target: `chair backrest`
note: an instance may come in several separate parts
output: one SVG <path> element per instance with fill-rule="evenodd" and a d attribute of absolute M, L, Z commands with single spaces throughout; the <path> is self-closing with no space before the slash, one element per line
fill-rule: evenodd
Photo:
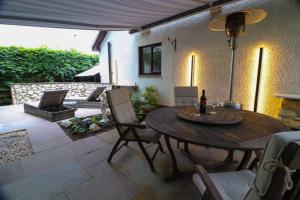
<path fill-rule="evenodd" d="M 189 105 L 193 105 L 198 102 L 198 88 L 195 86 L 191 86 L 193 87 L 175 87 L 174 89 L 175 101 L 175 105 L 178 106 Z"/>
<path fill-rule="evenodd" d="M 247 200 L 254 199 L 273 199 L 271 200 L 281 199 L 289 184 L 289 174 L 290 170 L 300 170 L 300 131 L 292 131 L 290 132 L 283 132 L 272 135 L 269 140 L 267 145 L 255 179 L 253 188 L 250 190 L 245 199 Z"/>
<path fill-rule="evenodd" d="M 63 102 L 68 91 L 69 90 L 64 89 L 60 89 L 58 90 L 48 90 L 44 91 L 44 92 L 40 100 L 38 107 L 41 109 L 47 109 L 58 108 L 62 106 L 63 104 Z"/>
<path fill-rule="evenodd" d="M 101 86 L 97 87 L 87 98 L 87 101 L 96 101 L 96 100 L 100 95 L 106 88 L 106 86 Z"/>
<path fill-rule="evenodd" d="M 138 123 L 138 120 L 134 111 L 131 101 L 130 102 L 129 92 L 127 89 L 123 88 L 119 89 L 116 89 L 110 90 L 106 92 L 108 103 L 110 107 L 112 115 L 114 119 L 117 123 Z M 127 128 L 125 128 L 119 127 L 118 130 L 121 131 L 125 129 Z"/>

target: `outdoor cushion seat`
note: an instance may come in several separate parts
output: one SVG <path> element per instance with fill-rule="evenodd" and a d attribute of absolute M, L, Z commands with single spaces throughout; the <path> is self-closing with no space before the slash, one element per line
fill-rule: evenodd
<path fill-rule="evenodd" d="M 183 87 L 176 87 L 174 88 L 175 104 L 176 106 L 193 105 L 198 102 L 198 87 L 194 86 L 189 87 L 185 87 L 181 86 Z"/>
<path fill-rule="evenodd" d="M 24 112 L 35 116 L 43 118 L 50 121 L 57 121 L 65 119 L 74 117 L 75 115 L 75 109 L 71 108 L 67 108 L 63 106 L 63 102 L 68 90 L 61 89 L 59 90 L 52 90 L 44 91 L 44 92 L 40 100 L 41 101 L 37 101 L 24 103 Z"/>
<path fill-rule="evenodd" d="M 204 198 L 202 199 L 211 199 L 211 197 L 220 200 L 241 200 L 270 199 L 278 200 L 281 199 L 291 199 L 284 196 L 295 196 L 299 191 L 299 181 L 297 177 L 299 177 L 300 161 L 299 163 L 300 153 L 300 131 L 292 131 L 288 132 L 281 132 L 272 135 L 269 139 L 263 154 L 263 157 L 256 174 L 249 170 L 238 171 L 217 173 L 207 173 L 203 166 L 199 165 L 196 167 L 197 173 L 193 175 L 193 180 L 200 193 Z"/>
<path fill-rule="evenodd" d="M 76 96 L 70 97 L 66 97 L 64 101 L 65 104 L 68 105 L 68 103 L 72 102 L 76 102 L 75 107 L 78 108 L 100 108 L 100 101 L 99 96 L 104 92 L 107 87 L 105 86 L 100 86 L 96 88 L 95 89 L 95 90 L 91 92 L 91 94 L 87 97 L 80 97 Z"/>
<path fill-rule="evenodd" d="M 248 170 L 243 170 L 241 171 L 234 172 L 216 173 L 210 173 L 209 176 L 213 182 L 214 182 L 217 189 L 223 198 L 225 200 L 240 200 L 244 199 L 248 191 L 249 191 L 252 186 L 255 179 L 255 175 L 252 171 Z M 195 184 L 201 195 L 204 195 L 206 188 L 201 178 L 198 174 L 194 174 L 193 176 L 193 180 Z"/>
<path fill-rule="evenodd" d="M 145 141 L 146 142 L 157 143 L 160 137 L 160 134 L 153 130 L 149 128 L 145 128 L 147 129 L 136 129 L 137 134 L 141 140 Z M 136 140 L 135 136 L 134 135 L 131 131 L 130 133 L 129 133 L 125 136 L 125 140 Z"/>
<path fill-rule="evenodd" d="M 128 142 L 136 142 L 144 155 L 152 171 L 155 172 L 155 167 L 154 169 L 153 161 L 157 154 L 159 150 L 163 152 L 162 146 L 159 140 L 161 134 L 147 127 L 147 125 L 141 123 L 142 119 L 138 120 L 138 119 L 131 103 L 128 90 L 124 88 L 119 89 L 114 89 L 106 92 L 107 96 L 108 103 L 113 117 L 115 122 L 116 127 L 120 137 L 114 146 L 109 156 L 108 161 L 110 163 L 112 158 L 116 152 L 118 152 L 122 147 L 127 146 Z M 152 143 L 158 145 L 158 146 L 151 158 L 143 144 L 144 143 Z"/>

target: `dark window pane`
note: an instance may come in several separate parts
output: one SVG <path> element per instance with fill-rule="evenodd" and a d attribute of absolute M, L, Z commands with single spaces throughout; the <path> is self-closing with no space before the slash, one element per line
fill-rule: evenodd
<path fill-rule="evenodd" d="M 161 46 L 155 46 L 157 47 L 153 47 L 153 72 L 156 73 L 161 72 Z"/>
<path fill-rule="evenodd" d="M 143 73 L 151 73 L 151 47 L 146 47 L 142 49 L 142 53 L 143 67 Z"/>

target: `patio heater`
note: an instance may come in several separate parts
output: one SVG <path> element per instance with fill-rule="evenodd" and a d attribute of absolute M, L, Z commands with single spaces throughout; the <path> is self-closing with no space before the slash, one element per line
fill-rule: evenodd
<path fill-rule="evenodd" d="M 259 9 L 249 9 L 247 10 L 240 11 L 223 16 L 218 17 L 210 21 L 208 26 L 210 30 L 217 31 L 225 31 L 226 35 L 228 39 L 228 44 L 232 51 L 231 54 L 231 60 L 230 83 L 230 88 L 229 101 L 224 103 L 224 107 L 229 107 L 233 108 L 240 109 L 242 105 L 233 101 L 233 84 L 234 78 L 235 58 L 235 54 L 237 46 L 237 40 L 238 36 L 240 36 L 245 32 L 245 28 L 246 24 L 254 24 L 264 19 L 267 15 L 266 11 Z"/>

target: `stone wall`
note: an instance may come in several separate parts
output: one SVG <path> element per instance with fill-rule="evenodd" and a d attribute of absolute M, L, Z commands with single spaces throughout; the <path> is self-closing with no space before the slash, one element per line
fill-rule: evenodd
<path fill-rule="evenodd" d="M 76 82 L 54 82 L 52 83 L 20 83 L 12 84 L 11 86 L 11 90 L 12 100 L 13 104 L 21 104 L 25 102 L 35 101 L 39 100 L 41 96 L 45 90 L 66 89 L 70 90 L 69 91 L 67 95 L 68 96 L 84 97 L 88 96 L 97 86 L 104 85 L 99 83 Z"/>
<path fill-rule="evenodd" d="M 287 125 L 291 127 L 291 128 L 298 129 L 300 130 L 300 98 L 299 100 L 291 99 L 283 99 L 282 104 L 281 102 L 281 107 L 279 115 L 279 117 L 277 117 Z"/>

